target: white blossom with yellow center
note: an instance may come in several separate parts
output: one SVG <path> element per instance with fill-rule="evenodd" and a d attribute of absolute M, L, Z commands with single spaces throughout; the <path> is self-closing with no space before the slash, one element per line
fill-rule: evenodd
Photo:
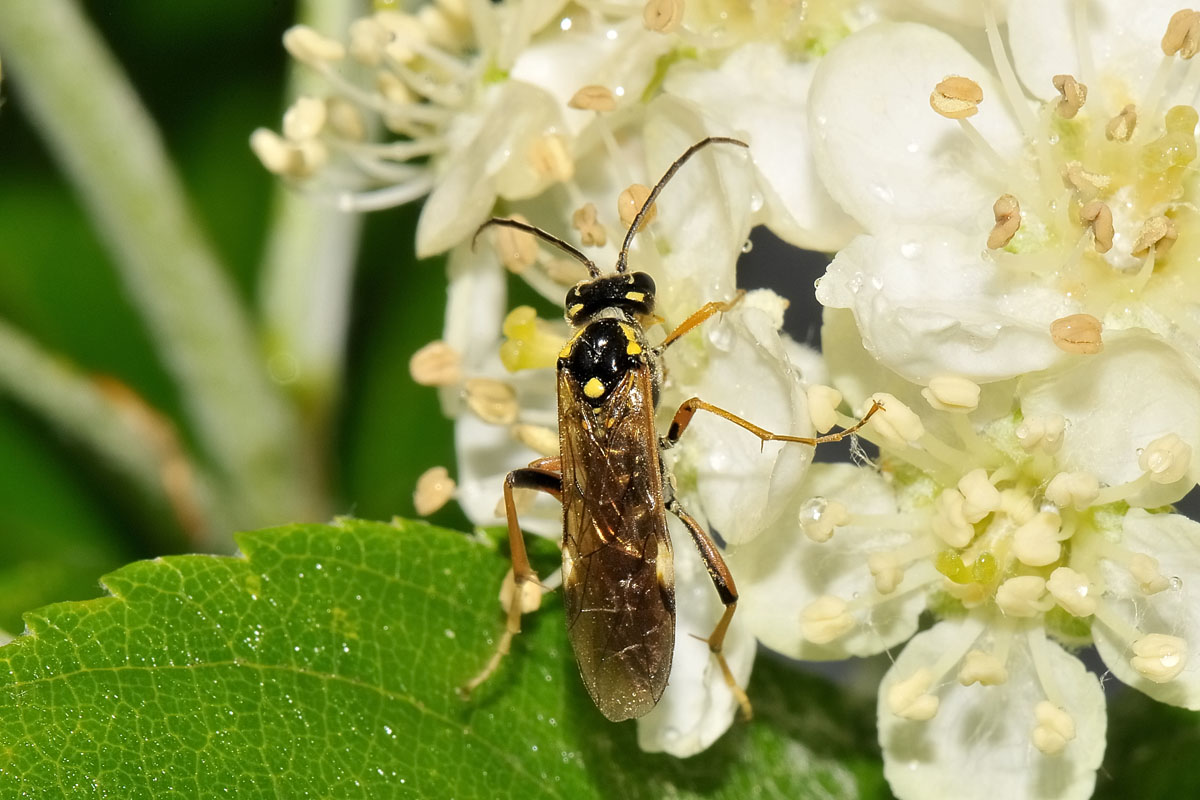
<path fill-rule="evenodd" d="M 1098 680 L 1066 649 L 1094 641 L 1111 674 L 1159 701 L 1200 709 L 1200 612 L 1189 592 L 1200 583 L 1200 524 L 1163 508 L 1196 484 L 1195 452 L 1200 448 L 1200 382 L 1174 350 L 1143 334 L 1129 332 L 1083 363 L 982 387 L 962 376 L 941 375 L 921 388 L 886 371 L 854 341 L 854 320 L 846 311 L 829 311 L 823 336 L 835 383 L 857 404 L 871 391 L 886 405 L 861 435 L 879 445 L 882 474 L 846 465 L 814 465 L 795 509 L 798 530 L 793 539 L 761 536 L 731 556 L 731 566 L 744 581 L 742 609 L 762 643 L 798 659 L 833 659 L 878 652 L 911 637 L 926 607 L 941 621 L 912 637 L 885 677 L 879 693 L 879 724 L 887 777 L 898 797 L 1086 798 L 1091 794 L 1105 745 L 1104 695 Z"/>
<path fill-rule="evenodd" d="M 839 254 L 820 283 L 818 296 L 827 306 L 852 310 L 868 350 L 909 379 L 923 383 L 942 373 L 991 382 L 1100 353 L 1113 333 L 1133 328 L 1148 330 L 1200 364 L 1200 217 L 1196 211 L 1196 110 L 1200 63 L 1194 57 L 1199 17 L 1161 0 L 1131 4 L 1115 0 L 1015 0 L 1007 5 L 1008 46 L 988 2 L 983 3 L 983 27 L 993 63 L 986 66 L 946 33 L 914 24 L 881 24 L 853 35 L 821 62 L 810 93 L 810 122 L 817 162 L 835 199 L 867 232 Z"/>

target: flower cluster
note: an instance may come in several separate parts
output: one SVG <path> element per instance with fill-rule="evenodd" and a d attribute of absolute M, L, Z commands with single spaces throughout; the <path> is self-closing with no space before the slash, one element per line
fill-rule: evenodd
<path fill-rule="evenodd" d="M 707 135 L 740 137 L 750 149 L 709 147 L 672 180 L 629 256 L 659 287 L 657 341 L 703 303 L 735 296 L 735 261 L 753 225 L 764 225 L 791 244 L 836 253 L 816 292 L 825 309 L 822 354 L 782 334 L 783 298 L 758 291 L 666 350 L 659 423 L 694 395 L 773 431 L 801 436 L 849 425 L 874 402 L 884 407 L 860 433 L 879 453 L 856 464 L 812 464 L 810 447 L 761 442 L 723 420 L 699 418 L 667 459 L 681 504 L 719 536 L 742 595 L 725 648 L 736 681 L 747 682 L 758 643 L 799 660 L 841 659 L 901 648 L 879 691 L 879 729 L 888 780 L 899 797 L 1088 797 L 1106 746 L 1102 682 L 1075 655 L 1093 645 L 1112 676 L 1164 703 L 1200 709 L 1200 612 L 1189 591 L 1200 578 L 1200 525 L 1172 509 L 1200 480 L 1200 183 L 1196 180 L 1200 13 L 1153 0 L 1012 0 L 1001 2 L 586 0 L 491 4 L 441 0 L 414 13 L 381 10 L 351 25 L 346 41 L 296 27 L 284 39 L 290 53 L 326 78 L 330 94 L 297 99 L 278 134 L 260 129 L 251 142 L 266 167 L 346 208 L 365 209 L 426 197 L 415 244 L 421 256 L 450 251 L 445 335 L 413 356 L 413 378 L 440 389 L 444 409 L 457 420 L 457 482 L 441 467 L 423 478 L 416 497 L 426 511 L 454 496 L 478 525 L 502 522 L 502 475 L 537 458 L 557 455 L 554 364 L 570 328 L 506 301 L 506 273 L 513 272 L 555 305 L 585 271 L 523 231 L 501 227 L 475 250 L 471 235 L 493 213 L 526 219 L 608 265 L 655 179 L 690 145 Z M 723 610 L 684 533 L 675 550 L 680 615 L 673 676 L 661 704 L 638 724 L 642 747 L 687 756 L 705 748 L 731 724 L 738 702 L 701 641 Z M 543 497 L 520 509 L 526 530 L 559 536 L 559 508 Z"/>

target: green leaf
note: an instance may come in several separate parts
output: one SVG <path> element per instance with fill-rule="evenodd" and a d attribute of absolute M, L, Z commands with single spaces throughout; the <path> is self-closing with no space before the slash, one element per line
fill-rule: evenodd
<path fill-rule="evenodd" d="M 244 557 L 182 556 L 132 564 L 104 579 L 112 597 L 54 605 L 25 616 L 31 633 L 0 649 L 0 798 L 394 797 L 407 790 L 417 797 L 744 797 L 755 795 L 825 798 L 875 796 L 884 793 L 877 758 L 858 749 L 864 735 L 829 685 L 763 658 L 751 689 L 760 716 L 735 728 L 705 755 L 685 761 L 637 751 L 634 724 L 612 725 L 591 706 L 569 657 L 559 604 L 552 598 L 532 617 L 499 671 L 469 702 L 458 699 L 454 690 L 483 664 L 503 623 L 495 595 L 507 562 L 495 549 L 459 534 L 421 524 L 342 521 L 333 526 L 294 526 L 241 535 Z"/>

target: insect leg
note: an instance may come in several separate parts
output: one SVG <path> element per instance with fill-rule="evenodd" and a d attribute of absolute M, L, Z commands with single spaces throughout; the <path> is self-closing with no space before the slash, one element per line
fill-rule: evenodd
<path fill-rule="evenodd" d="M 532 489 L 550 494 L 560 501 L 562 497 L 562 476 L 560 472 L 534 467 L 526 467 L 509 472 L 504 483 L 504 499 L 511 552 L 513 583 L 513 593 L 508 603 L 506 628 L 488 662 L 481 671 L 458 690 L 460 695 L 465 698 L 495 671 L 504 655 L 509 652 L 513 636 L 520 632 L 520 620 L 522 612 L 523 589 L 526 583 L 537 583 L 537 577 L 529 562 L 513 498 L 513 490 L 517 488 Z M 543 459 L 536 463 L 551 461 L 555 459 Z"/>
<path fill-rule="evenodd" d="M 723 643 L 737 604 L 738 596 L 733 577 L 714 543 L 697 521 L 681 507 L 677 500 L 673 499 L 667 504 L 667 509 L 681 520 L 690 533 L 725 609 L 723 615 L 706 641 L 721 670 L 725 680 L 737 700 L 746 719 L 752 718 L 752 707 L 744 690 L 737 684 L 723 652 Z"/>
<path fill-rule="evenodd" d="M 693 313 L 671 332 L 657 347 L 657 351 L 661 353 L 665 348 L 716 313 L 729 311 L 740 301 L 745 294 L 745 290 L 740 290 L 732 301 L 710 301 Z"/>
<path fill-rule="evenodd" d="M 839 441 L 861 429 L 875 413 L 883 408 L 881 403 L 875 402 L 865 415 L 853 425 L 838 432 L 817 437 L 797 437 L 773 433 L 750 422 L 726 410 L 694 397 L 681 404 L 673 418 L 664 442 L 668 447 L 676 444 L 689 424 L 696 411 L 703 410 L 718 415 L 751 432 L 764 442 L 770 441 L 794 442 L 815 446 L 819 444 Z"/>

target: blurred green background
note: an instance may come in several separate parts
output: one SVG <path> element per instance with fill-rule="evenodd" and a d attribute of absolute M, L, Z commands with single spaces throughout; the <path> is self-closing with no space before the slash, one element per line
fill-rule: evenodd
<path fill-rule="evenodd" d="M 296 14 L 292 3 L 89 3 L 83 4 L 159 126 L 199 222 L 228 270 L 244 307 L 257 317 L 259 269 L 276 179 L 263 170 L 247 146 L 250 132 L 259 125 L 276 128 L 286 104 L 287 59 L 280 38 Z M 23 112 L 20 82 L 6 73 L 0 119 L 0 316 L 88 374 L 116 378 L 172 419 L 185 441 L 191 441 L 180 398 L 90 221 Z M 452 426 L 440 414 L 434 391 L 415 385 L 408 376 L 407 359 L 422 344 L 440 336 L 446 282 L 441 260 L 416 263 L 411 244 L 418 206 L 369 215 L 355 277 L 344 392 L 335 422 L 328 466 L 334 512 L 379 519 L 413 515 L 412 488 L 422 470 L 439 463 L 452 467 Z M 141 496 L 85 449 L 0 392 L 0 629 L 21 632 L 20 613 L 48 602 L 97 596 L 99 575 L 131 560 L 191 549 L 175 521 L 147 506 Z M 433 519 L 460 528 L 466 523 L 452 506 Z"/>

